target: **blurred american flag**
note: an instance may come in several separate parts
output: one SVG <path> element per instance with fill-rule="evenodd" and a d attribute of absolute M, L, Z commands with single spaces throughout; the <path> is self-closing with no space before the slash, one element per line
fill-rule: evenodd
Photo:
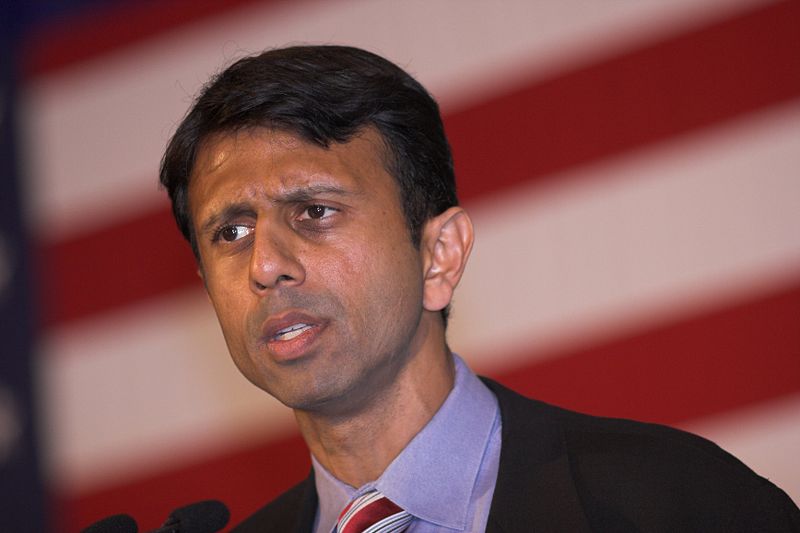
<path fill-rule="evenodd" d="M 45 482 L 52 497 L 55 531 L 74 531 L 111 513 L 131 512 L 143 528 L 156 527 L 174 507 L 199 499 L 220 498 L 231 507 L 234 523 L 308 473 L 308 452 L 297 435 L 291 412 L 245 381 L 231 364 L 213 313 L 157 183 L 157 165 L 166 142 L 202 84 L 216 71 L 245 54 L 298 42 L 358 45 L 388 57 L 416 76 L 441 103 L 456 162 L 460 196 L 476 223 L 477 244 L 455 304 L 448 343 L 477 370 L 532 396 L 591 413 L 669 423 L 711 438 L 800 500 L 800 156 L 800 3 L 753 0 L 525 1 L 490 2 L 359 0 L 169 2 L 83 2 L 34 28 L 27 38 L 20 115 L 23 126 L 26 208 L 39 266 L 33 276 L 42 311 L 36 375 Z"/>

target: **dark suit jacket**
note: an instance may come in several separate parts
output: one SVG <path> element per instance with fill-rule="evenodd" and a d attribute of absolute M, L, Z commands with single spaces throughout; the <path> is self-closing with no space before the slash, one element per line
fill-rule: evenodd
<path fill-rule="evenodd" d="M 800 531 L 800 511 L 787 495 L 764 478 L 759 477 L 738 460 L 712 443 L 697 436 L 663 426 L 618 419 L 598 418 L 569 411 L 525 398 L 490 380 L 484 380 L 498 398 L 502 419 L 502 446 L 498 476 L 486 531 L 490 533 L 567 532 L 604 531 L 629 532 L 746 532 Z M 317 498 L 312 471 L 311 476 L 258 511 L 233 530 L 237 533 L 311 533 L 316 512 Z"/>

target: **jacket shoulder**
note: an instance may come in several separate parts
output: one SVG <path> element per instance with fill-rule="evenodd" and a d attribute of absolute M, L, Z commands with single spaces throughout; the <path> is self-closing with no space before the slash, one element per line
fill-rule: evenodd
<path fill-rule="evenodd" d="M 291 488 L 252 514 L 232 529 L 231 533 L 279 533 L 311 531 L 316 511 L 316 493 L 312 476 Z"/>
<path fill-rule="evenodd" d="M 524 397 L 493 382 L 487 382 L 500 402 L 503 425 L 503 448 L 510 447 L 508 459 L 522 457 L 540 434 L 550 435 L 550 455 L 561 454 L 566 458 L 569 474 L 588 522 L 599 529 L 662 531 L 800 531 L 800 511 L 784 492 L 766 479 L 758 475 L 739 460 L 712 442 L 697 435 L 665 426 L 622 419 L 598 417 L 575 412 Z"/>

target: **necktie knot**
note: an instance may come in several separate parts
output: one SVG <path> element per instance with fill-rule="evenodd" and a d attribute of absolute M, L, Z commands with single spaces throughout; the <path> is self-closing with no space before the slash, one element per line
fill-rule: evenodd
<path fill-rule="evenodd" d="M 337 522 L 336 533 L 399 533 L 404 531 L 413 517 L 378 491 L 370 491 L 354 499 L 344 508 Z"/>

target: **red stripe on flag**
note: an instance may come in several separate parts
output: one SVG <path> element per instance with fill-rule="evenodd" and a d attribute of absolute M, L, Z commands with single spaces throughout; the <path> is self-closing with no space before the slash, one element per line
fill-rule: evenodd
<path fill-rule="evenodd" d="M 458 169 L 460 198 L 466 201 L 536 179 L 556 179 L 554 172 L 636 148 L 682 133 L 708 126 L 769 105 L 800 96 L 800 31 L 800 3 L 781 3 L 533 85 L 446 117 Z M 194 268 L 186 268 L 186 244 L 175 244 L 185 251 L 170 250 L 170 243 L 179 241 L 167 211 L 143 215 L 110 228 L 72 240 L 43 246 L 41 253 L 47 273 L 54 277 L 45 279 L 45 324 L 74 320 L 186 286 L 194 278 Z M 124 272 L 124 265 L 132 265 L 138 272 Z M 164 264 L 173 257 L 178 259 L 175 264 Z"/>
<path fill-rule="evenodd" d="M 800 282 L 779 293 L 702 316 L 686 319 L 629 337 L 571 352 L 554 354 L 546 360 L 499 376 L 499 381 L 526 395 L 583 412 L 672 424 L 719 413 L 800 391 Z"/>
<path fill-rule="evenodd" d="M 177 289 L 201 285 L 192 253 L 178 231 L 170 210 L 161 208 L 113 226 L 103 227 L 74 239 L 70 239 L 46 245 L 39 250 L 39 289 L 42 302 L 43 323 L 47 326 L 97 314 L 161 295 Z"/>
<path fill-rule="evenodd" d="M 624 151 L 712 125 L 748 112 L 800 96 L 800 2 L 779 2 L 751 12 L 537 83 L 447 117 L 446 126 L 454 154 L 461 198 L 470 198 L 498 191 L 525 181 L 544 178 L 564 169 L 598 160 Z"/>
<path fill-rule="evenodd" d="M 256 3 L 289 3 L 284 0 L 227 0 L 223 2 L 216 0 L 157 0 L 146 2 L 119 2 L 115 5 L 100 7 L 96 5 L 79 13 L 74 13 L 39 27 L 26 39 L 23 62 L 24 75 L 29 78 L 52 73 L 80 62 L 91 60 L 185 25 L 233 11 L 237 8 Z"/>
<path fill-rule="evenodd" d="M 590 348 L 527 366 L 499 376 L 499 380 L 524 394 L 592 413 L 674 423 L 723 412 L 800 391 L 800 331 L 797 327 L 797 318 L 800 314 L 800 285 L 799 281 L 783 292 Z M 187 468 L 88 494 L 58 494 L 58 509 L 64 531 L 74 531 L 107 514 L 129 512 L 152 528 L 174 507 L 199 499 L 220 498 L 230 505 L 235 523 L 306 475 L 309 463 L 306 449 L 299 437 L 271 442 Z"/>

